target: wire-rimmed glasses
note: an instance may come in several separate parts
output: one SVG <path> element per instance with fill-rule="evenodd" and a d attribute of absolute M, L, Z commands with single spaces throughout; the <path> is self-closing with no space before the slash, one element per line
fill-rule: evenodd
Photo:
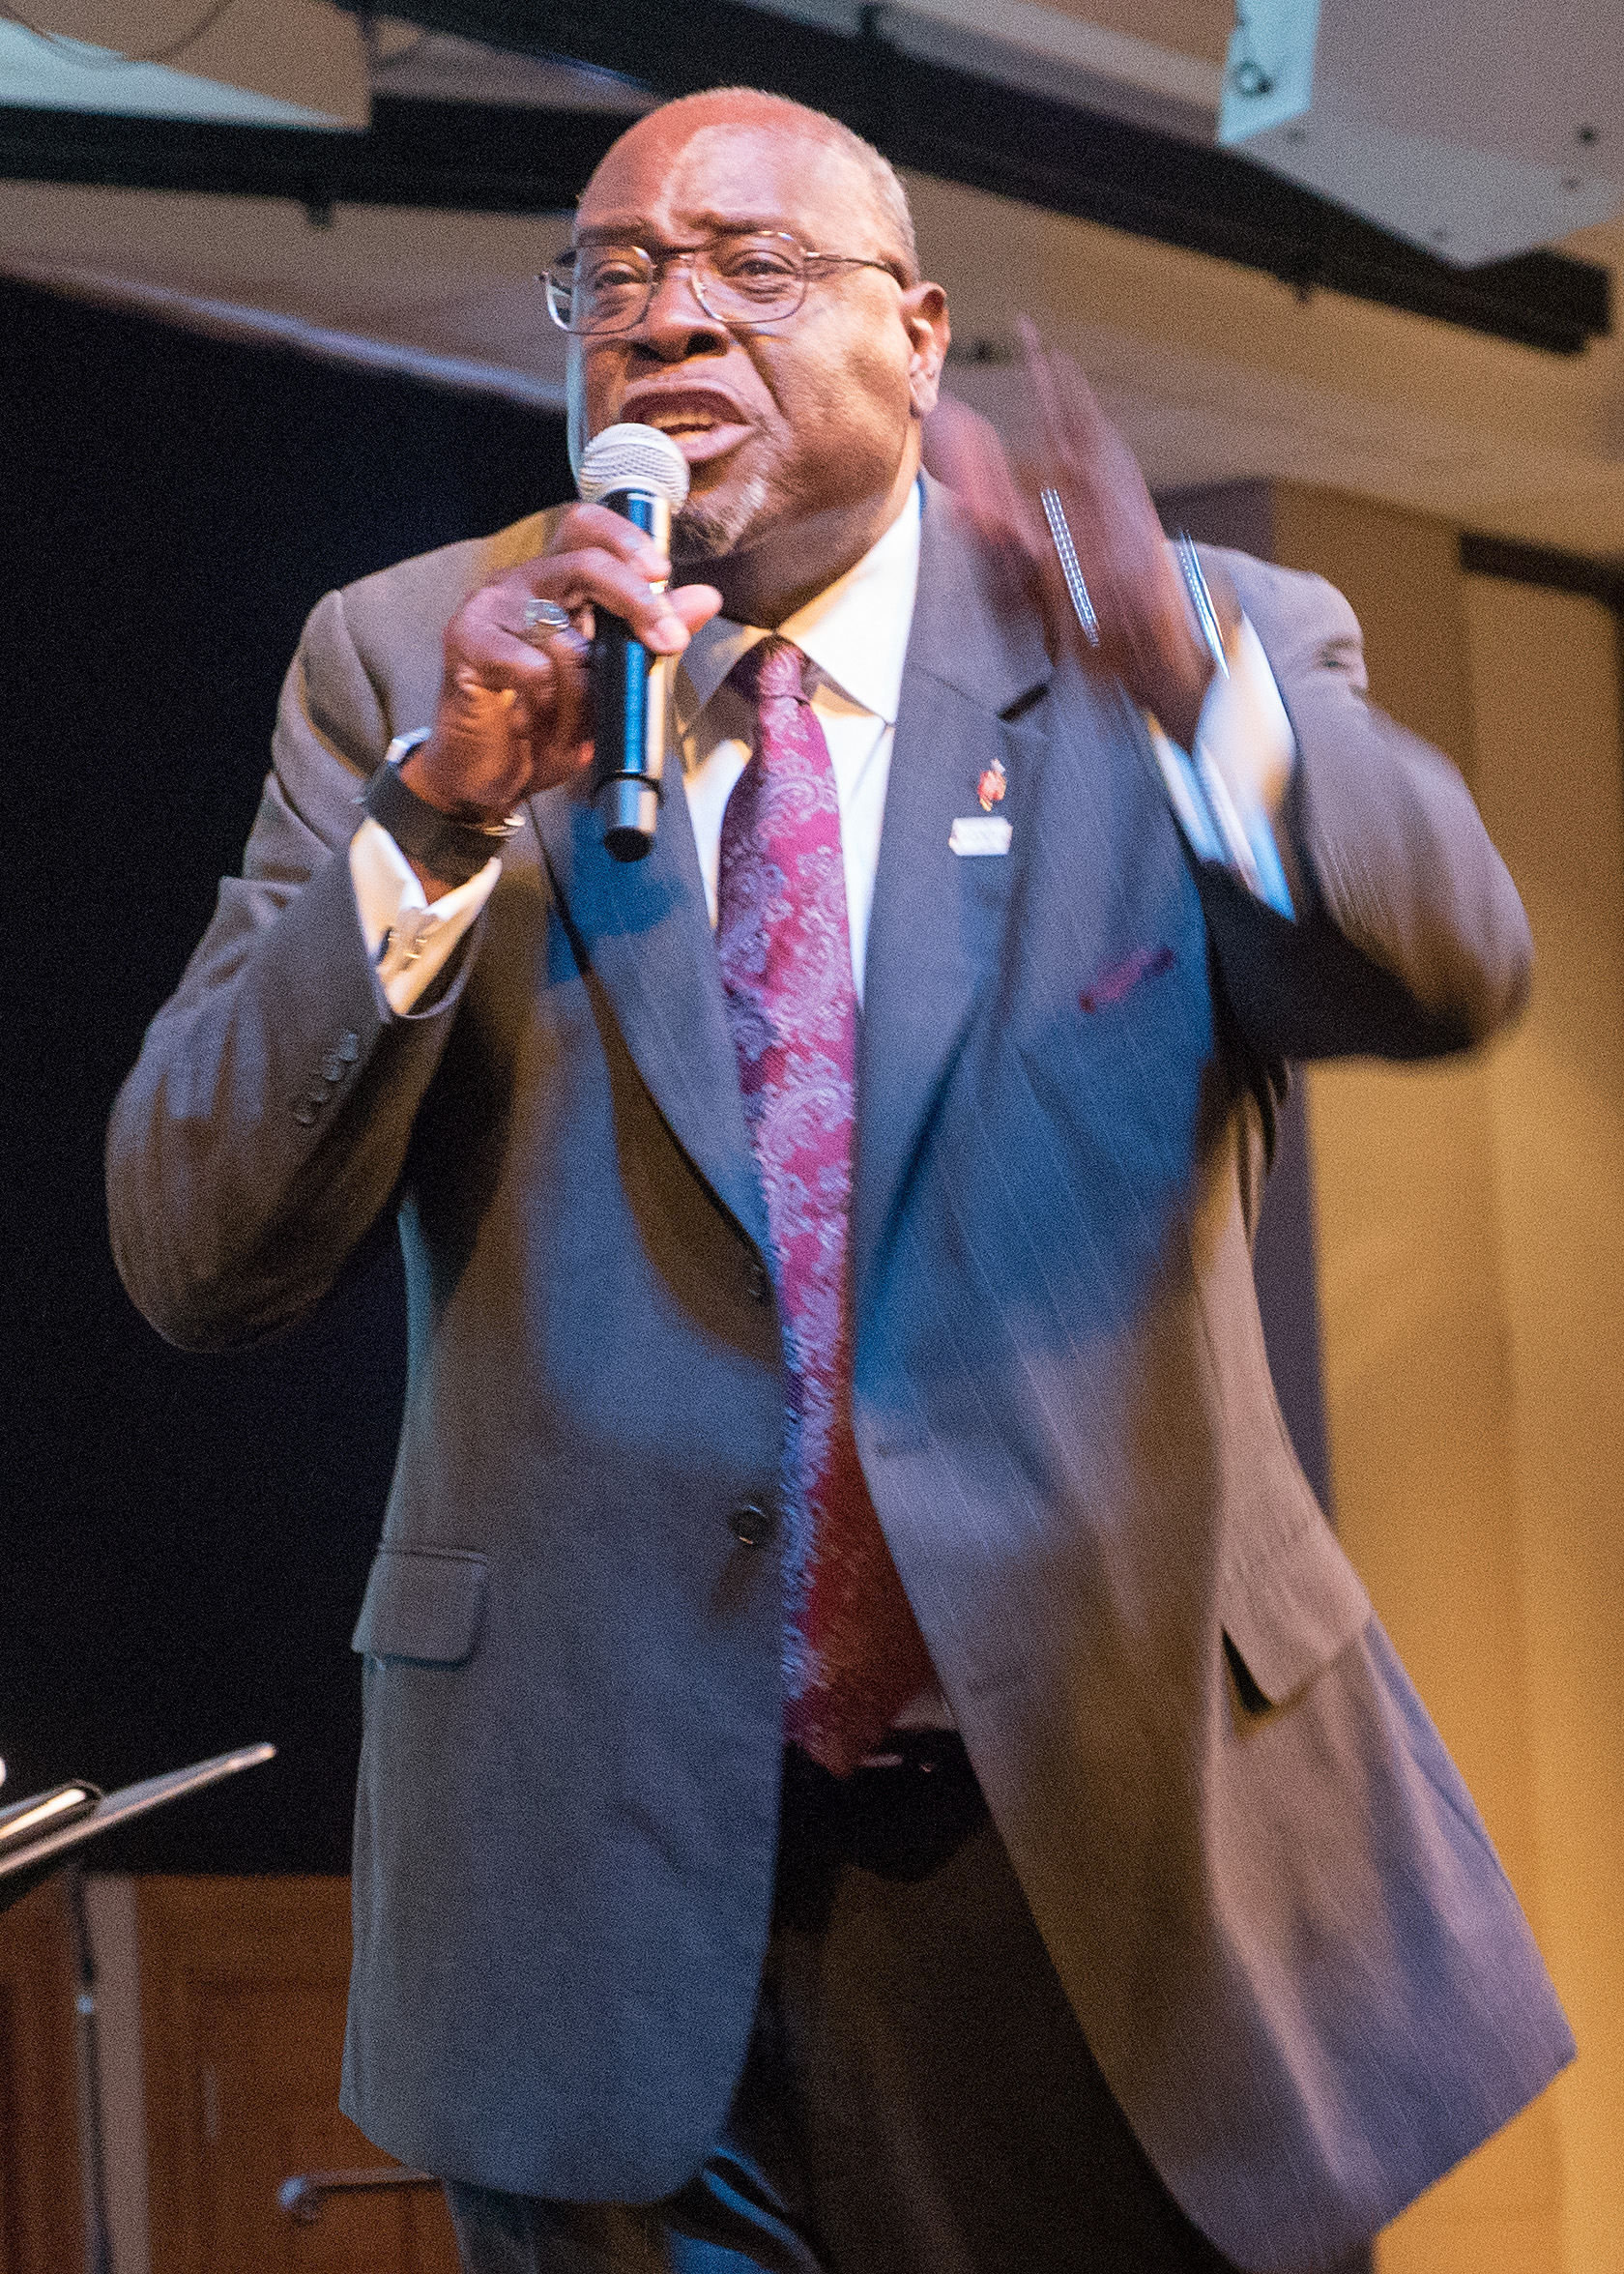
<path fill-rule="evenodd" d="M 578 336 L 628 332 L 642 322 L 662 276 L 685 263 L 695 298 L 710 316 L 731 329 L 754 329 L 797 315 L 805 299 L 814 266 L 868 267 L 898 276 L 891 261 L 808 250 L 787 232 L 719 234 L 701 247 L 666 251 L 654 256 L 636 245 L 589 244 L 568 248 L 542 273 L 549 313 L 563 330 Z"/>

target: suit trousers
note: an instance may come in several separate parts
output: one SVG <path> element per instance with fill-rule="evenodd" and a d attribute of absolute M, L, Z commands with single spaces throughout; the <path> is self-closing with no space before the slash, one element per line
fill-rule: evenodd
<path fill-rule="evenodd" d="M 447 2196 L 467 2274 L 1218 2274 L 1232 2265 L 1190 2224 L 1153 2172 L 1101 2077 L 1066 2001 L 956 1735 L 933 1731 L 888 1741 L 884 1762 L 838 1781 L 792 1748 L 787 1755 L 774 1913 L 751 2042 L 724 2135 L 697 2177 L 675 2198 L 644 2206 L 557 2203 L 449 2182 Z"/>

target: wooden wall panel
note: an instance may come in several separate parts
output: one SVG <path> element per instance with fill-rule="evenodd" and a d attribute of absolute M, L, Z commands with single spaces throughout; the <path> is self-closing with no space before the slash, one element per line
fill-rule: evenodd
<path fill-rule="evenodd" d="M 388 2164 L 336 2109 L 351 1937 L 347 1880 L 292 1876 L 260 1880 L 153 1878 L 137 1887 L 149 2134 L 152 2262 L 158 2274 L 456 2274 L 456 2254 L 439 2195 L 418 2192 L 337 2200 L 307 2227 L 289 2221 L 275 2201 L 279 2182 L 302 2172 Z"/>
<path fill-rule="evenodd" d="M 1481 805 L 1524 897 L 1536 944 L 1536 985 L 1524 1024 L 1490 1064 L 1501 1238 L 1500 1271 L 1508 1310 L 1522 1576 L 1536 1708 L 1528 1728 L 1543 1882 L 1542 1934 L 1578 2039 L 1580 2058 L 1550 2094 L 1563 2162 L 1565 2274 L 1613 2274 L 1624 2260 L 1624 1436 L 1617 1415 L 1624 1337 L 1624 745 L 1617 621 L 1595 600 L 1503 581 L 1467 578 Z"/>
<path fill-rule="evenodd" d="M 48 1881 L 0 1916 L 0 2274 L 83 2274 L 83 2215 L 78 2159 L 72 1980 L 66 1909 L 61 1880 Z"/>
<path fill-rule="evenodd" d="M 1549 1694 L 1531 1660 L 1518 1455 L 1515 1324 L 1507 1297 L 1494 1053 L 1440 1065 L 1399 1068 L 1361 1062 L 1314 1067 L 1309 1082 L 1327 1408 L 1334 1490 L 1344 1540 L 1446 1742 L 1464 1771 L 1536 1933 L 1547 1937 L 1552 1893 L 1541 1834 L 1536 1729 Z M 1373 699 L 1443 749 L 1479 790 L 1470 646 L 1457 534 L 1449 525 L 1371 502 L 1281 484 L 1273 497 L 1278 560 L 1328 576 L 1352 601 L 1364 627 Z M 1564 2244 L 1565 2179 L 1554 2095 L 1546 2095 L 1396 2222 L 1378 2245 L 1379 2274 L 1602 2274 L 1568 2261 Z"/>

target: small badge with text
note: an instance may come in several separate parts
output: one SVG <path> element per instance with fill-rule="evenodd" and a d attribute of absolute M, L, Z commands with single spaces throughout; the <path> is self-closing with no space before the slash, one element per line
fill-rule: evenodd
<path fill-rule="evenodd" d="M 953 819 L 949 835 L 949 850 L 959 857 L 983 857 L 1007 855 L 1012 833 L 1011 824 L 1000 817 L 978 814 Z"/>

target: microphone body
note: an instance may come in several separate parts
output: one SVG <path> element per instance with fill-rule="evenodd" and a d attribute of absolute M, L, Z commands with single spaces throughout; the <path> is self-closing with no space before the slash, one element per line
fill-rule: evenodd
<path fill-rule="evenodd" d="M 630 862 L 645 858 L 654 843 L 665 759 L 672 658 L 650 655 L 620 618 L 598 611 L 589 669 L 594 749 L 590 782 L 607 851 L 616 860 Z M 625 423 L 604 430 L 588 445 L 577 471 L 581 496 L 623 515 L 669 554 L 672 510 L 685 499 L 689 473 L 680 451 L 667 435 L 647 426 Z"/>
<path fill-rule="evenodd" d="M 671 658 L 650 655 L 621 618 L 598 612 L 589 669 L 594 743 L 592 783 L 606 850 L 624 862 L 642 859 L 653 847 L 665 759 Z M 664 500 L 634 489 L 605 494 L 599 501 L 633 523 L 664 551 L 669 549 L 670 505 Z"/>

